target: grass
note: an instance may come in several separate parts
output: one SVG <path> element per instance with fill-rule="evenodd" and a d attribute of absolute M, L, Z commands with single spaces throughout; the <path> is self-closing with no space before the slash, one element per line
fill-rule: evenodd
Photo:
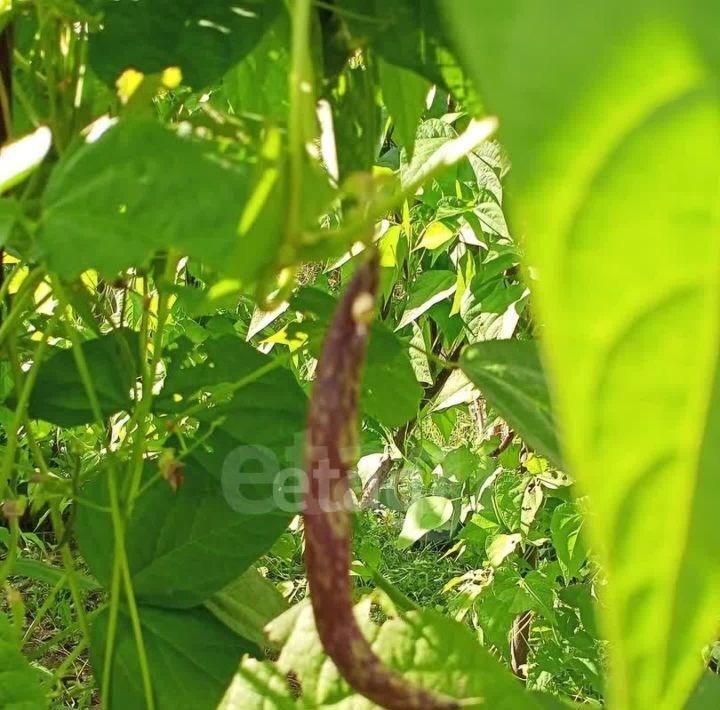
<path fill-rule="evenodd" d="M 353 550 L 354 559 L 362 560 L 366 555 L 372 554 L 378 572 L 402 593 L 423 608 L 433 608 L 447 612 L 449 597 L 441 592 L 445 584 L 454 577 L 464 573 L 469 567 L 451 557 L 444 556 L 448 546 L 425 540 L 418 541 L 411 551 L 398 549 L 396 545 L 404 515 L 387 510 L 380 513 L 366 513 L 358 516 L 354 533 Z M 278 586 L 291 603 L 295 603 L 306 596 L 306 589 L 300 537 L 299 533 L 287 533 L 268 555 L 260 561 L 268 578 Z M 356 580 L 356 592 L 360 595 L 372 588 L 372 583 L 358 576 Z"/>
<path fill-rule="evenodd" d="M 85 709 L 99 708 L 99 702 L 86 648 L 78 654 L 78 645 L 82 637 L 80 630 L 63 637 L 64 632 L 76 625 L 76 618 L 72 599 L 68 588 L 56 590 L 52 584 L 24 577 L 10 576 L 0 608 L 3 613 L 12 614 L 9 599 L 13 600 L 15 615 L 24 618 L 23 631 L 23 650 L 40 676 L 41 682 L 49 689 L 51 696 L 50 709 L 73 708 Z M 22 557 L 41 560 L 58 568 L 62 566 L 59 554 L 52 550 L 53 541 L 51 533 L 38 533 L 39 544 L 26 545 L 22 552 Z M 99 593 L 91 593 L 85 596 L 85 609 L 96 608 L 102 600 Z M 46 603 L 53 592 L 54 596 L 50 603 Z M 75 559 L 81 561 L 80 555 L 74 554 Z"/>

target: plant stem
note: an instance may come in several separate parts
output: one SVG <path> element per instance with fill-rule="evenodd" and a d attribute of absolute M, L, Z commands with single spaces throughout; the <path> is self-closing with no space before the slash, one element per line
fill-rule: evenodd
<path fill-rule="evenodd" d="M 157 370 L 162 354 L 162 341 L 164 328 L 169 312 L 169 292 L 162 293 L 158 288 L 158 307 L 156 327 L 152 338 L 152 353 L 149 367 L 143 368 L 142 399 L 137 406 L 137 427 L 135 435 L 133 454 L 130 467 L 129 488 L 126 504 L 126 517 L 130 517 L 141 483 L 148 422 L 151 412 L 154 395 L 153 390 Z M 168 254 L 165 272 L 165 279 L 170 282 L 174 281 L 177 267 L 178 259 Z M 145 353 L 141 354 L 144 362 Z"/>
<path fill-rule="evenodd" d="M 307 125 L 315 119 L 314 81 L 310 51 L 310 35 L 313 0 L 294 0 L 292 7 L 292 66 L 289 79 L 288 152 L 290 168 L 290 183 L 289 188 L 285 246 L 292 252 L 301 235 L 302 225 L 303 174 L 306 155 L 306 143 L 313 137 Z"/>
<path fill-rule="evenodd" d="M 63 641 L 74 634 L 79 630 L 79 625 L 77 622 L 68 625 L 62 630 L 57 633 L 53 638 L 46 642 L 31 650 L 27 651 L 26 656 L 29 660 L 36 660 L 42 657 L 50 650 L 58 646 Z M 104 607 L 100 607 L 87 614 L 88 621 L 91 621 L 104 610 Z"/>
<path fill-rule="evenodd" d="M 54 602 L 57 594 L 65 585 L 67 579 L 67 575 L 63 575 L 53 587 L 48 594 L 44 602 L 41 606 L 35 613 L 31 623 L 23 636 L 23 646 L 28 642 L 39 623 L 44 617 Z"/>
<path fill-rule="evenodd" d="M 126 556 L 124 523 L 117 494 L 117 485 L 116 470 L 113 457 L 108 455 L 108 484 L 112 514 L 113 530 L 115 538 L 115 552 L 108 633 L 102 682 L 102 699 L 110 707 L 110 684 L 115 635 L 119 610 L 119 588 L 120 576 L 124 577 L 124 588 L 131 616 L 147 709 L 154 710 L 155 705 L 151 679 L 143 637 L 138 615 L 129 567 Z M 74 359 L 95 418 L 100 427 L 105 426 L 89 368 L 76 332 L 72 326 L 72 316 L 63 287 L 59 279 L 53 278 L 54 287 L 59 299 L 58 310 L 63 311 L 65 315 L 65 326 L 68 337 L 71 342 Z"/>
<path fill-rule="evenodd" d="M 479 121 L 472 122 L 465 133 L 453 139 L 432 154 L 419 174 L 401 190 L 387 197 L 370 204 L 369 208 L 365 215 L 342 227 L 332 230 L 320 230 L 304 233 L 302 258 L 312 258 L 316 246 L 320 245 L 321 251 L 328 242 L 334 241 L 340 244 L 349 244 L 364 235 L 373 235 L 375 223 L 388 213 L 393 211 L 406 200 L 411 199 L 422 186 L 448 168 L 461 160 L 493 134 L 497 126 L 497 119 L 490 117 Z"/>
<path fill-rule="evenodd" d="M 46 348 L 48 339 L 56 326 L 60 311 L 56 311 L 52 317 L 33 355 L 33 363 L 22 384 L 15 410 L 13 422 L 8 437 L 2 468 L 0 472 L 0 485 L 9 494 L 8 485 L 10 474 L 14 463 L 18 440 L 18 432 L 26 416 L 26 409 L 37 377 L 44 352 Z M 16 357 L 12 357 L 16 361 L 17 371 L 21 371 Z M 14 347 L 10 349 L 14 355 Z M 17 386 L 20 387 L 20 382 L 16 382 Z"/>

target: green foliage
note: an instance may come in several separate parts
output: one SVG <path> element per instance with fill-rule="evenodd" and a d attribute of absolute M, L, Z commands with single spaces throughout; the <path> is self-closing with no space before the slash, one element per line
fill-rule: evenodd
<path fill-rule="evenodd" d="M 273 584 L 261 575 L 253 568 L 249 568 L 236 580 L 208 599 L 205 603 L 206 608 L 226 626 L 242 637 L 261 647 L 268 645 L 268 640 L 264 630 L 267 624 L 286 610 L 287 605 L 283 597 Z"/>
<path fill-rule="evenodd" d="M 31 417 L 44 420 L 63 427 L 70 427 L 94 422 L 95 416 L 71 347 L 54 352 L 38 368 L 37 379 L 28 404 L 28 411 Z M 94 386 L 98 403 L 103 416 L 109 416 L 121 410 L 128 410 L 132 407 L 131 391 L 139 372 L 138 354 L 139 344 L 137 333 L 126 329 L 117 329 L 94 340 L 90 340 L 81 346 Z"/>
<path fill-rule="evenodd" d="M 471 634 L 460 625 L 430 610 L 415 611 L 399 616 L 391 612 L 392 617 L 380 626 L 371 621 L 371 605 L 369 598 L 356 607 L 355 612 L 367 637 L 373 640 L 373 650 L 391 666 L 424 687 L 446 691 L 450 686 L 458 690 L 466 700 L 464 707 L 481 707 L 488 702 L 499 708 L 542 708 L 540 702 L 526 692 L 496 660 L 476 643 Z M 250 660 L 244 661 L 221 707 L 225 710 L 240 708 L 338 707 L 343 708 L 372 708 L 373 704 L 353 694 L 324 655 L 315 628 L 311 610 L 308 605 L 299 605 L 274 621 L 269 628 L 270 636 L 283 645 L 276 668 Z M 301 698 L 294 699 L 281 673 L 291 673 L 297 678 L 302 689 Z"/>
<path fill-rule="evenodd" d="M 398 538 L 398 546 L 402 549 L 409 547 L 427 533 L 442 526 L 450 520 L 453 512 L 452 502 L 447 499 L 439 496 L 428 496 L 415 501 L 408 509 L 402 529 Z"/>
<path fill-rule="evenodd" d="M 610 701 L 618 707 L 680 707 L 699 673 L 698 649 L 713 636 L 718 612 L 716 569 L 711 535 L 718 495 L 710 461 L 717 460 L 717 240 L 716 199 L 717 161 L 709 158 L 717 147 L 720 107 L 714 86 L 717 68 L 700 27 L 717 23 L 717 10 L 706 3 L 605 3 L 598 14 L 569 2 L 550 16 L 541 2 L 504 4 L 448 2 L 449 25 L 492 110 L 503 116 L 503 140 L 513 158 L 514 203 L 517 222 L 526 225 L 528 261 L 539 272 L 535 301 L 545 329 L 544 346 L 553 381 L 566 458 L 593 503 L 588 529 L 610 581 L 605 595 L 604 630 L 611 644 Z M 478 43 L 472 28 L 483 25 L 490 41 Z M 636 277 L 639 265 L 647 276 Z"/>
<path fill-rule="evenodd" d="M 42 693 L 38 677 L 19 650 L 14 628 L 3 613 L 0 617 L 0 701 L 6 710 L 41 710 L 47 706 Z"/>
<path fill-rule="evenodd" d="M 103 10 L 103 30 L 90 38 L 90 65 L 105 82 L 112 84 L 125 69 L 132 68 L 147 74 L 157 73 L 168 67 L 179 67 L 187 84 L 199 89 L 221 77 L 223 73 L 252 51 L 282 6 L 280 0 L 218 0 L 199 5 L 191 0 L 177 2 L 150 0 L 122 0 L 118 3 L 107 0 L 78 0 L 82 4 L 96 11 Z"/>
<path fill-rule="evenodd" d="M 58 165 L 43 197 L 44 207 L 39 243 L 51 268 L 70 280 L 91 267 L 108 278 L 129 267 L 146 265 L 156 251 L 172 249 L 200 258 L 211 267 L 221 269 L 237 238 L 237 227 L 249 185 L 248 171 L 215 155 L 216 147 L 213 143 L 182 138 L 155 123 L 127 121 L 109 129 L 96 141 L 83 146 Z"/>
<path fill-rule="evenodd" d="M 0 25 L 12 42 L 11 76 L 0 61 L 0 114 L 9 140 L 0 153 L 0 585 L 0 705 L 10 707 L 211 708 L 369 708 L 325 657 L 307 600 L 301 496 L 307 404 L 329 321 L 364 251 L 379 250 L 381 278 L 360 390 L 359 436 L 336 421 L 344 454 L 358 463 L 351 484 L 357 502 L 350 574 L 362 630 L 383 660 L 418 685 L 466 700 L 464 707 L 553 708 L 572 702 L 616 708 L 715 708 L 717 678 L 701 668 L 718 668 L 718 576 L 713 536 L 718 499 L 719 419 L 717 177 L 720 100 L 716 88 L 718 11 L 704 2 L 569 3 L 402 0 L 392 2 L 57 0 L 0 7 Z"/>
<path fill-rule="evenodd" d="M 522 437 L 557 466 L 562 468 L 562 460 L 553 420 L 549 393 L 536 344 L 532 341 L 491 341 L 472 345 L 464 351 L 461 363 L 464 372 Z"/>
<path fill-rule="evenodd" d="M 181 611 L 141 606 L 139 614 L 149 667 L 154 681 L 155 700 L 159 707 L 191 708 L 216 707 L 232 677 L 240 658 L 247 653 L 258 657 L 260 649 L 236 634 L 213 617 L 208 610 L 200 608 Z M 130 619 L 122 610 L 119 619 L 110 698 L 109 702 L 118 707 L 137 707 L 143 704 L 144 698 L 137 652 Z M 91 654 L 96 668 L 103 668 L 102 658 L 107 638 L 108 619 L 104 612 L 93 624 Z"/>

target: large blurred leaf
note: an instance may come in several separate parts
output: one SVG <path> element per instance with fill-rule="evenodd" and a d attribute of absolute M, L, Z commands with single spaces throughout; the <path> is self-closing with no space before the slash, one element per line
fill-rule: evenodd
<path fill-rule="evenodd" d="M 716 87 L 718 65 L 717 36 L 720 8 L 716 3 L 642 0 L 629 4 L 613 0 L 592 7 L 566 0 L 549 7 L 540 0 L 505 2 L 449 0 L 444 6 L 468 67 L 500 121 L 512 162 L 515 233 L 526 233 L 528 262 L 538 273 L 536 311 L 542 324 L 567 462 L 590 499 L 589 533 L 609 579 L 604 601 L 604 630 L 609 640 L 609 704 L 619 708 L 678 708 L 685 700 L 701 670 L 699 649 L 717 633 L 720 575 L 714 538 L 720 494 L 717 472 L 720 455 L 720 379 L 718 375 L 720 230 L 717 186 L 720 179 L 720 100 Z"/>
<path fill-rule="evenodd" d="M 143 122 L 123 122 L 109 130 L 95 142 L 82 146 L 58 164 L 53 172 L 43 199 L 44 210 L 38 242 L 51 269 L 70 279 L 88 268 L 95 268 L 110 279 L 121 269 L 145 264 L 156 250 L 173 248 L 222 271 L 228 255 L 236 245 L 238 227 L 248 189 L 247 170 L 211 155 L 211 146 L 183 138 L 156 124 Z"/>
<path fill-rule="evenodd" d="M 532 341 L 503 340 L 478 343 L 470 346 L 463 353 L 460 364 L 464 372 L 496 409 L 527 443 L 552 461 L 558 467 L 562 467 L 562 458 L 553 420 L 548 389 L 536 344 Z"/>
<path fill-rule="evenodd" d="M 499 710 L 538 710 L 547 706 L 540 702 L 537 695 L 529 694 L 476 640 L 466 627 L 430 610 L 412 612 L 389 620 L 379 627 L 370 620 L 371 600 L 366 598 L 354 608 L 364 634 L 372 642 L 373 650 L 389 665 L 413 682 L 446 695 L 465 698 L 464 708 L 492 708 Z M 276 664 L 244 661 L 222 705 L 222 710 L 274 710 L 296 708 L 333 708 L 337 710 L 370 710 L 377 706 L 353 692 L 340 677 L 332 663 L 325 655 L 317 635 L 311 606 L 306 602 L 291 609 L 269 626 L 270 636 L 285 645 Z M 301 689 L 300 697 L 294 698 L 283 677 L 291 671 Z"/>
<path fill-rule="evenodd" d="M 80 4 L 104 11 L 103 29 L 99 34 L 91 36 L 89 62 L 96 73 L 108 84 L 113 84 L 125 69 L 132 68 L 147 74 L 157 73 L 168 67 L 177 66 L 182 70 L 184 82 L 198 89 L 219 78 L 229 68 L 251 52 L 283 5 L 281 0 L 209 0 L 199 3 L 194 0 L 79 0 Z"/>
<path fill-rule="evenodd" d="M 247 384 L 228 398 L 216 390 L 214 407 L 195 414 L 200 423 L 198 436 L 207 438 L 184 459 L 184 483 L 175 493 L 162 478 L 139 497 L 127 527 L 126 543 L 135 592 L 143 602 L 181 608 L 198 605 L 233 581 L 273 544 L 298 508 L 298 467 L 305 413 L 305 396 L 291 373 L 280 367 Z M 166 386 L 170 393 L 188 395 L 201 388 L 248 378 L 271 361 L 238 338 L 230 335 L 208 343 L 207 360 L 186 372 L 182 368 L 169 370 Z M 110 515 L 101 509 L 80 505 L 76 530 L 83 555 L 98 579 L 107 585 L 112 567 L 112 528 Z M 84 497 L 104 507 L 108 504 L 106 473 L 102 472 L 84 488 Z M 147 482 L 158 472 L 158 461 L 147 463 L 143 481 Z M 172 409 L 171 400 L 158 399 L 158 409 Z M 202 569 L 202 575 L 187 574 L 192 569 Z"/>
<path fill-rule="evenodd" d="M 107 416 L 132 406 L 131 389 L 140 372 L 138 333 L 125 329 L 116 329 L 94 340 L 83 342 L 81 346 L 92 380 L 102 415 Z M 59 426 L 68 427 L 93 422 L 95 417 L 82 380 L 76 365 L 73 349 L 56 349 L 41 365 L 29 400 L 28 411 L 31 418 L 43 419 Z"/>
<path fill-rule="evenodd" d="M 242 638 L 226 627 L 204 608 L 182 611 L 140 606 L 139 613 L 156 707 L 183 710 L 196 710 L 216 707 L 231 680 L 241 658 L 246 653 L 259 657 L 261 651 L 256 645 Z M 119 708 L 140 708 L 145 706 L 142 678 L 133 628 L 128 614 L 121 610 L 118 621 L 110 690 L 111 698 L 103 698 L 103 706 Z M 109 612 L 105 610 L 94 620 L 91 631 L 90 657 L 99 685 L 102 680 Z"/>
<path fill-rule="evenodd" d="M 4 613 L 0 613 L 0 706 L 5 710 L 41 710 L 47 707 L 39 681 L 39 677 L 19 650 L 19 643 L 12 625 Z"/>

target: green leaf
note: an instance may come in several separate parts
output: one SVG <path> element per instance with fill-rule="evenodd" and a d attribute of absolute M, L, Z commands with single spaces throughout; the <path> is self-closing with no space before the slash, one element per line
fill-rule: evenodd
<path fill-rule="evenodd" d="M 462 370 L 500 414 L 527 443 L 549 459 L 558 467 L 562 467 L 562 458 L 554 424 L 548 388 L 538 350 L 534 341 L 501 340 L 478 343 L 470 346 L 462 354 L 460 364 Z"/>
<path fill-rule="evenodd" d="M 438 119 L 431 119 L 422 123 L 418 129 L 415 142 L 415 149 L 411 160 L 405 151 L 401 154 L 401 176 L 403 187 L 412 183 L 424 174 L 429 158 L 440 150 L 451 140 L 457 137 L 457 132 L 448 124 Z M 444 193 L 449 194 L 454 194 L 455 182 L 457 178 L 457 167 L 452 167 L 445 171 L 440 179 L 440 184 Z"/>
<path fill-rule="evenodd" d="M 288 74 L 290 70 L 290 24 L 288 14 L 282 10 L 254 49 L 240 62 L 229 70 L 222 79 L 222 89 L 219 93 L 229 104 L 236 115 L 254 114 L 258 116 L 264 116 L 271 120 L 282 122 L 287 121 L 288 107 Z"/>
<path fill-rule="evenodd" d="M 521 540 L 521 536 L 518 532 L 513 534 L 500 534 L 488 538 L 486 545 L 486 550 L 490 564 L 494 567 L 499 567 L 507 557 L 514 552 Z"/>
<path fill-rule="evenodd" d="M 112 86 L 125 69 L 132 68 L 147 74 L 157 73 L 168 67 L 178 67 L 182 70 L 184 83 L 199 89 L 222 76 L 224 72 L 251 52 L 282 7 L 280 0 L 216 0 L 210 3 L 198 3 L 192 0 L 81 0 L 80 4 L 104 10 L 103 29 L 99 34 L 91 36 L 89 61 L 91 66 L 103 81 Z"/>
<path fill-rule="evenodd" d="M 545 2 L 473 3 L 453 0 L 443 4 L 469 71 L 484 91 L 490 110 L 498 114 L 512 162 L 514 220 L 527 235 L 527 262 L 537 273 L 535 310 L 544 330 L 547 363 L 556 389 L 554 400 L 569 469 L 589 496 L 588 537 L 608 578 L 601 620 L 609 643 L 609 705 L 619 708 L 681 708 L 701 671 L 699 649 L 718 633 L 720 570 L 713 541 L 720 495 L 716 473 L 720 456 L 720 379 L 718 375 L 720 252 L 717 185 L 720 178 L 720 100 L 716 88 L 718 66 L 712 29 L 720 22 L 720 8 L 712 2 L 605 2 L 589 13 L 586 6 L 565 0 L 549 14 Z M 481 25 L 488 42 L 478 42 L 475 28 Z"/>
<path fill-rule="evenodd" d="M 473 452 L 466 446 L 462 446 L 447 453 L 442 463 L 443 473 L 449 477 L 453 477 L 458 481 L 462 483 L 473 481 L 477 483 L 486 478 L 491 472 L 478 455 Z"/>
<path fill-rule="evenodd" d="M 16 638 L 13 626 L 4 614 L 0 614 L 0 706 L 5 710 L 41 710 L 47 707 L 39 682 L 39 678 L 19 650 L 19 643 Z"/>
<path fill-rule="evenodd" d="M 414 72 L 380 60 L 379 65 L 379 76 L 384 100 L 394 124 L 394 137 L 410 158 L 412 157 L 418 124 L 425 107 L 425 99 L 431 84 L 425 79 Z"/>
<path fill-rule="evenodd" d="M 13 576 L 23 577 L 55 586 L 65 575 L 64 569 L 38 560 L 24 558 L 16 559 L 13 569 Z M 88 576 L 76 571 L 75 576 L 79 588 L 83 591 L 97 591 L 99 588 L 97 581 Z M 63 586 L 68 587 L 67 580 Z"/>
<path fill-rule="evenodd" d="M 436 249 L 444 245 L 456 235 L 455 231 L 440 221 L 434 221 L 429 224 L 424 231 L 416 248 Z"/>
<path fill-rule="evenodd" d="M 199 608 L 181 611 L 141 606 L 139 614 L 156 707 L 183 710 L 193 710 L 216 707 L 230 683 L 242 656 L 247 653 L 257 657 L 261 655 L 260 649 L 254 644 L 242 638 L 221 623 L 207 609 Z M 119 708 L 136 708 L 145 707 L 142 679 L 132 624 L 127 611 L 121 610 L 119 615 L 109 698 L 103 698 L 103 705 Z M 102 681 L 109 611 L 105 609 L 93 622 L 91 630 L 90 657 L 99 685 Z"/>
<path fill-rule="evenodd" d="M 685 710 L 714 710 L 720 706 L 720 679 L 717 674 L 707 671 L 702 676 L 692 695 L 685 706 Z"/>
<path fill-rule="evenodd" d="M 248 190 L 248 169 L 212 155 L 212 145 L 184 138 L 154 123 L 129 121 L 120 123 L 106 131 L 100 138 L 67 155 L 54 169 L 43 198 L 43 214 L 38 241 L 51 269 L 68 280 L 93 267 L 108 279 L 123 269 L 146 264 L 155 251 L 172 248 L 220 271 L 224 269 L 228 255 L 236 246 L 238 228 Z"/>
<path fill-rule="evenodd" d="M 50 130 L 46 127 L 40 127 L 35 132 L 3 146 L 0 150 L 0 193 L 3 193 L 21 182 L 42 162 L 52 145 L 52 136 Z"/>
<path fill-rule="evenodd" d="M 398 549 L 404 549 L 408 548 L 427 533 L 442 526 L 451 519 L 453 511 L 453 505 L 451 501 L 441 496 L 427 496 L 413 502 L 406 514 L 400 534 L 397 541 Z"/>
<path fill-rule="evenodd" d="M 129 410 L 132 405 L 131 390 L 139 374 L 139 339 L 137 333 L 124 328 L 114 330 L 94 340 L 86 341 L 81 344 L 103 417 L 121 410 Z M 36 382 L 31 394 L 28 407 L 30 417 L 44 420 L 63 427 L 69 427 L 93 422 L 95 418 L 71 349 L 54 348 L 52 353 L 40 366 Z"/>
<path fill-rule="evenodd" d="M 423 391 L 416 378 L 411 364 L 407 348 L 384 324 L 376 323 L 371 327 L 371 333 L 362 381 L 360 404 L 363 411 L 387 427 L 395 428 L 403 425 L 416 416 Z"/>
<path fill-rule="evenodd" d="M 457 278 L 455 272 L 439 270 L 423 272 L 412 285 L 404 312 L 396 330 L 399 330 L 413 322 L 434 305 L 451 296 L 457 288 Z"/>
<path fill-rule="evenodd" d="M 371 599 L 367 598 L 355 607 L 356 616 L 374 651 L 391 667 L 422 687 L 466 700 L 462 707 L 473 708 L 492 707 L 498 710 L 538 710 L 544 706 L 523 688 L 513 677 L 487 650 L 480 646 L 467 627 L 431 610 L 413 611 L 401 616 L 389 611 L 392 618 L 379 627 L 370 620 Z M 370 710 L 378 706 L 353 693 L 324 654 L 317 636 L 311 606 L 306 602 L 294 607 L 270 625 L 271 636 L 284 645 L 276 665 L 244 660 L 222 706 L 222 710 L 248 710 L 298 708 L 333 708 L 337 710 Z M 282 677 L 290 672 L 297 679 L 301 694 L 291 705 L 292 695 Z"/>
<path fill-rule="evenodd" d="M 452 52 L 452 43 L 445 33 L 439 15 L 437 3 L 432 0 L 394 0 L 388 3 L 381 0 L 340 0 L 337 4 L 340 10 L 348 10 L 345 22 L 350 32 L 352 44 L 369 44 L 372 50 L 388 63 L 410 70 L 451 91 L 455 98 L 469 111 L 478 116 L 482 110 L 475 88 L 464 73 Z"/>
<path fill-rule="evenodd" d="M 372 324 L 365 367 L 362 378 L 360 404 L 362 411 L 387 427 L 397 428 L 416 417 L 423 391 L 415 376 L 407 346 L 382 323 L 376 322 Z M 316 317 L 315 343 L 319 346 L 336 304 L 334 297 L 315 288 L 303 288 L 292 298 L 291 305 L 293 309 Z M 306 332 L 309 327 L 304 323 L 299 326 L 300 330 Z"/>
<path fill-rule="evenodd" d="M 269 549 L 299 509 L 301 428 L 305 418 L 306 400 L 292 373 L 280 366 L 257 377 L 257 370 L 273 361 L 233 335 L 205 342 L 206 359 L 194 367 L 183 368 L 184 352 L 168 372 L 165 387 L 169 394 L 192 393 L 198 389 L 244 380 L 246 384 L 229 397 L 215 396 L 215 407 L 195 413 L 200 426 L 197 436 L 206 438 L 183 461 L 184 484 L 175 493 L 163 478 L 158 478 L 157 460 L 147 462 L 142 482 L 156 481 L 138 498 L 127 527 L 126 546 L 135 593 L 143 602 L 182 609 L 200 604 L 236 579 L 248 566 Z M 113 534 L 110 514 L 88 506 L 79 506 L 76 532 L 83 555 L 97 578 L 107 587 L 111 575 L 113 556 Z M 101 471 L 83 490 L 83 497 L 105 507 L 109 503 L 106 471 Z M 178 404 L 170 397 L 157 399 L 157 410 L 178 412 Z M 188 574 L 188 570 L 202 570 L 202 574 Z"/>
<path fill-rule="evenodd" d="M 254 567 L 250 567 L 236 580 L 206 601 L 205 606 L 213 615 L 234 632 L 262 648 L 269 644 L 264 628 L 269 622 L 287 609 L 287 603 L 282 595 L 271 582 L 261 575 Z"/>
<path fill-rule="evenodd" d="M 563 575 L 567 584 L 577 574 L 587 558 L 587 554 L 580 534 L 583 523 L 582 515 L 574 503 L 563 503 L 554 509 L 551 521 L 551 529 L 552 539 Z"/>

